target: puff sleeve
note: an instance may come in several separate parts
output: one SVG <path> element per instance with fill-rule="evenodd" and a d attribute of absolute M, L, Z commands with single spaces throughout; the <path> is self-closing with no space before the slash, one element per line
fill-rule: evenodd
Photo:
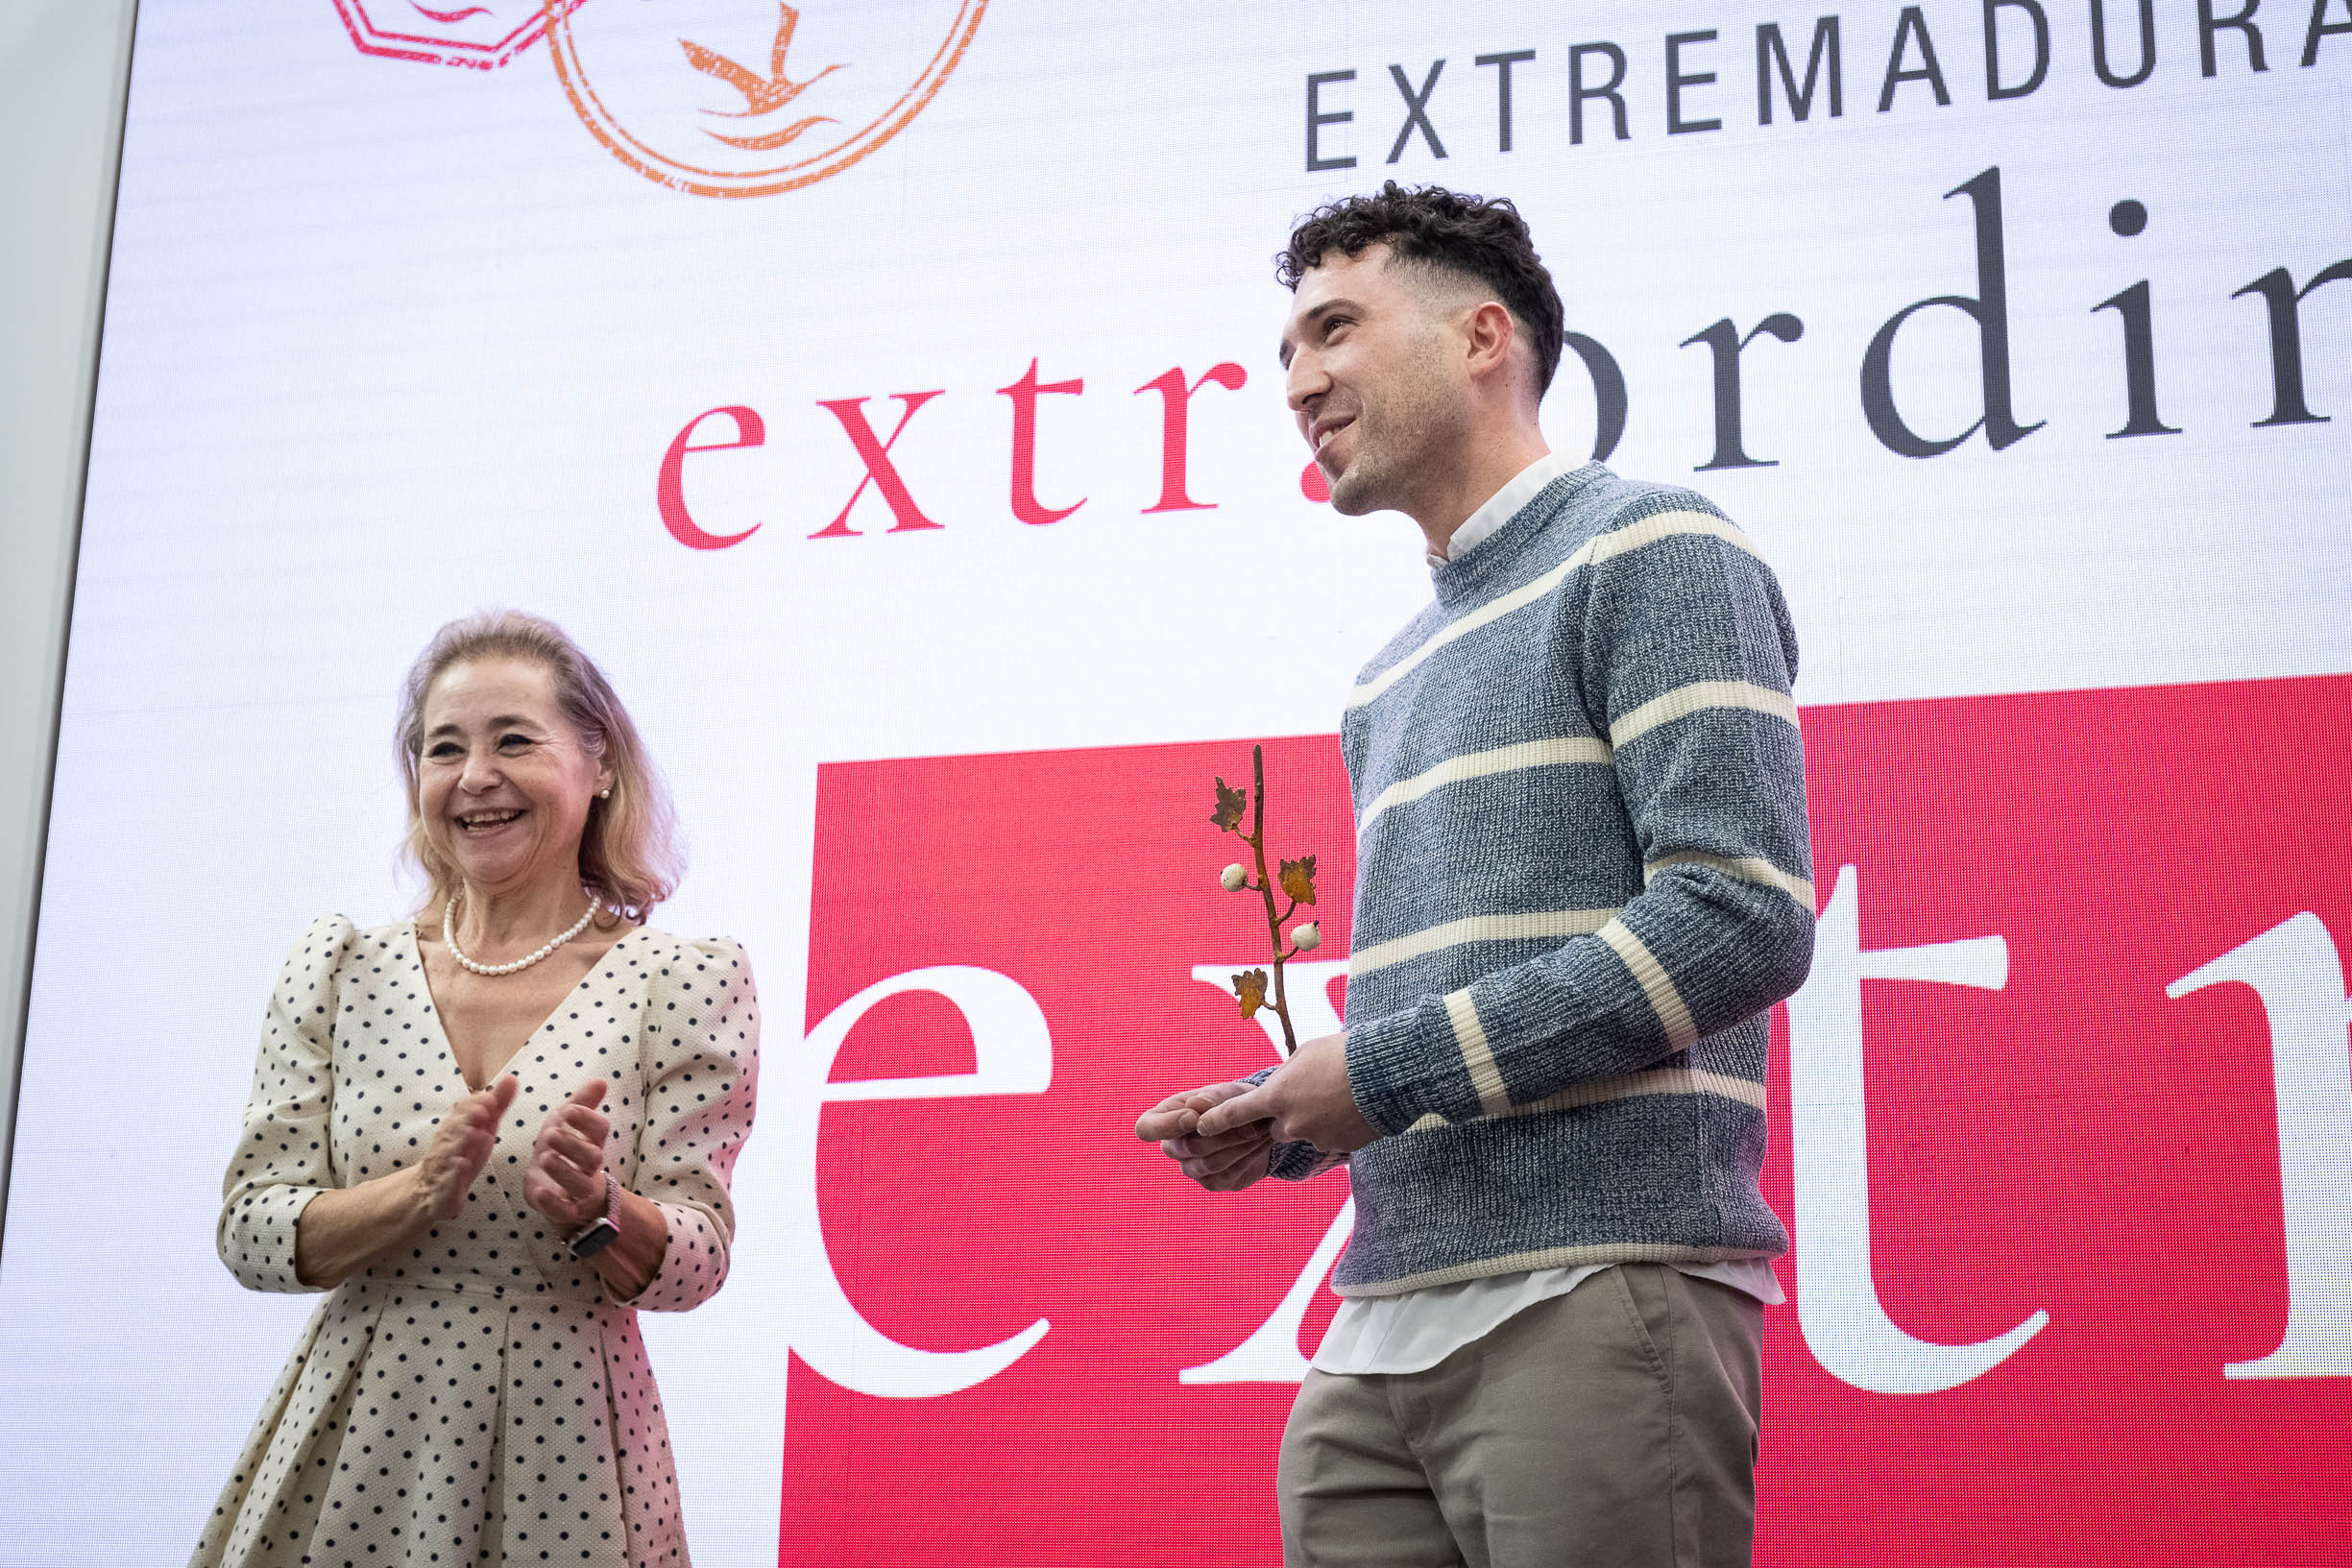
<path fill-rule="evenodd" d="M 339 969 L 358 936 L 352 923 L 339 914 L 316 919 L 291 950 L 271 996 L 239 1142 L 227 1170 L 216 1237 L 218 1256 L 240 1284 L 253 1291 L 294 1293 L 324 1289 L 301 1283 L 296 1274 L 297 1224 L 303 1209 L 320 1192 L 344 1185 L 333 1166 L 328 1124 L 334 1091 L 333 1036 Z"/>
<path fill-rule="evenodd" d="M 657 1275 L 629 1305 L 647 1311 L 686 1311 L 715 1295 L 726 1277 L 736 1220 L 729 1189 L 731 1170 L 753 1123 L 758 1062 L 757 994 L 749 960 L 739 944 L 723 939 L 679 943 L 675 953 L 657 966 L 648 990 L 643 1039 L 643 1105 L 631 1189 L 660 1207 L 667 1220 L 666 1248 Z"/>

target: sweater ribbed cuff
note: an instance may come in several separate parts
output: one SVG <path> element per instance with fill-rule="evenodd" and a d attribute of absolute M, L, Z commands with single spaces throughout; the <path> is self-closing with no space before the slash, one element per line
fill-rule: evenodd
<path fill-rule="evenodd" d="M 1401 1133 L 1425 1115 L 1434 1113 L 1455 1121 L 1477 1113 L 1475 1095 L 1470 1092 L 1443 999 L 1432 998 L 1382 1017 L 1347 1025 L 1346 1058 L 1351 1095 L 1366 1119 L 1386 1137 Z"/>
<path fill-rule="evenodd" d="M 1303 1140 L 1277 1144 L 1272 1149 L 1269 1160 L 1269 1174 L 1278 1179 L 1294 1182 L 1303 1182 L 1346 1163 L 1348 1157 L 1344 1154 L 1324 1154 Z"/>

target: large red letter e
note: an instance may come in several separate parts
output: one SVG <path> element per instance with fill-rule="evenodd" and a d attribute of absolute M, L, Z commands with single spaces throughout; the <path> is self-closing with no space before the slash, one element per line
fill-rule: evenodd
<path fill-rule="evenodd" d="M 722 536 L 710 534 L 695 524 L 686 506 L 682 486 L 683 466 L 688 453 L 755 447 L 765 444 L 763 419 L 749 407 L 731 405 L 709 410 L 691 421 L 672 440 L 661 467 L 657 490 L 658 506 L 667 529 L 682 543 L 700 550 L 719 549 L 739 543 L 761 526 L 757 523 L 740 533 Z M 703 422 L 720 413 L 733 417 L 739 439 L 729 443 L 693 444 L 691 437 Z"/>

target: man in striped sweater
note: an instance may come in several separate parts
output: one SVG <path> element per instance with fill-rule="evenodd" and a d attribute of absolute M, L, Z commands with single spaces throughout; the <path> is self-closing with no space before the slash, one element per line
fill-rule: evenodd
<path fill-rule="evenodd" d="M 1315 1357 L 1283 1438 L 1277 1484 L 1289 1565 L 1744 1565 L 1752 1553 L 1762 1305 L 1782 1299 L 1768 1260 L 1785 1250 L 1785 1231 L 1760 1198 L 1769 1007 L 1800 985 L 1809 965 L 1814 907 L 1794 680 L 1797 647 L 1782 594 L 1754 542 L 1703 497 L 1550 455 L 1537 415 L 1565 338 L 1558 293 L 1511 204 L 1396 184 L 1320 209 L 1297 229 L 1277 267 L 1296 297 L 1281 341 L 1290 404 L 1343 513 L 1405 512 L 1424 533 L 1435 599 L 1364 667 L 1342 728 L 1360 838 L 1346 1027 L 1258 1077 L 1172 1096 L 1137 1124 L 1202 1186 L 1223 1192 L 1348 1165 L 1358 1218 L 1333 1283 L 1346 1299 Z"/>

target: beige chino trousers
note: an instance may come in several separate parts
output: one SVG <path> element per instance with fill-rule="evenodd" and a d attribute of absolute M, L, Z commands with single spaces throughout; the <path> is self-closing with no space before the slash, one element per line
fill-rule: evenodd
<path fill-rule="evenodd" d="M 1761 1305 L 1746 1293 L 1658 1265 L 1629 1264 L 1604 1270 L 1564 1295 L 1530 1307 L 1424 1372 L 1337 1376 L 1310 1370 L 1290 1415 L 1280 1450 L 1278 1487 L 1285 1568 L 1743 1568 L 1751 1562 L 1760 1392 Z"/>

